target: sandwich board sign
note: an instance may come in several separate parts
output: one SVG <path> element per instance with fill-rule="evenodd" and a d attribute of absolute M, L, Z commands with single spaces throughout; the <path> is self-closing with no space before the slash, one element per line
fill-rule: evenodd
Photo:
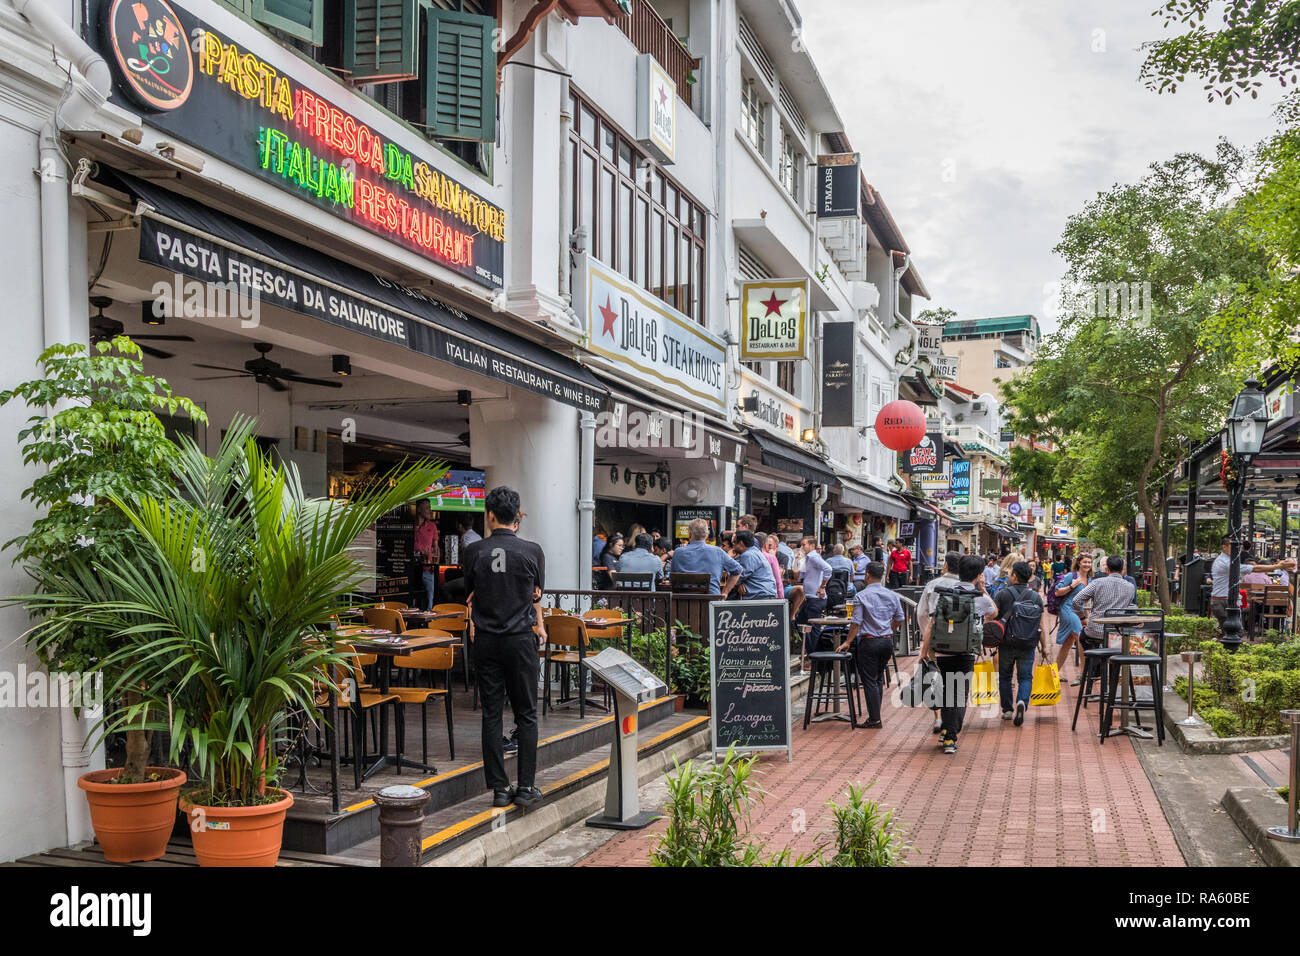
<path fill-rule="evenodd" d="M 749 601 L 721 601 L 710 604 L 710 681 L 713 716 L 711 722 L 712 750 L 715 756 L 734 745 L 738 751 L 787 750 L 788 761 L 793 759 L 790 690 L 788 605 L 784 600 L 761 599 Z"/>

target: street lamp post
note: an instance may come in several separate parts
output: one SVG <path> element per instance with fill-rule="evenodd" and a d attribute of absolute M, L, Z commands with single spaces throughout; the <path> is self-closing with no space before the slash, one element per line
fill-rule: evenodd
<path fill-rule="evenodd" d="M 1255 456 L 1262 450 L 1268 419 L 1266 397 L 1257 380 L 1249 379 L 1234 401 L 1227 425 L 1227 435 L 1232 473 L 1229 491 L 1229 533 L 1231 537 L 1228 589 L 1222 642 L 1230 652 L 1235 652 L 1242 642 L 1242 624 L 1239 595 L 1242 517 L 1247 474 Z"/>

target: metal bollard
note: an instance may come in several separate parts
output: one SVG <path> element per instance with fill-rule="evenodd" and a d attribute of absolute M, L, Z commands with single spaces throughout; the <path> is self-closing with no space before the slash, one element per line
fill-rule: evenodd
<path fill-rule="evenodd" d="M 1191 727 L 1204 726 L 1204 722 L 1195 714 L 1194 693 L 1195 679 L 1194 675 L 1195 663 L 1200 657 L 1200 651 L 1184 651 L 1179 654 L 1181 658 L 1188 666 L 1188 693 L 1187 697 L 1188 707 L 1188 716 L 1177 722 L 1180 726 Z"/>
<path fill-rule="evenodd" d="M 1283 710 L 1279 714 L 1290 723 L 1290 753 L 1287 826 L 1268 827 L 1269 838 L 1285 841 L 1300 841 L 1300 806 L 1298 802 L 1300 787 L 1300 710 Z"/>
<path fill-rule="evenodd" d="M 380 838 L 380 867 L 419 866 L 421 855 L 421 825 L 424 818 L 424 808 L 430 797 L 429 793 L 421 788 L 405 785 L 396 785 L 381 790 L 374 798 L 379 810 Z"/>

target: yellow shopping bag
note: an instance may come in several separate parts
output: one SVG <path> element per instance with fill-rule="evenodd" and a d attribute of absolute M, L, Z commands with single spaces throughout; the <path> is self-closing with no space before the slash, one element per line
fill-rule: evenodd
<path fill-rule="evenodd" d="M 998 676 L 994 661 L 991 659 L 975 662 L 972 684 L 971 706 L 982 706 L 996 703 L 999 697 L 998 682 Z"/>
<path fill-rule="evenodd" d="M 1039 665 L 1034 668 L 1030 702 L 1031 706 L 1044 706 L 1057 704 L 1061 697 L 1061 685 L 1058 670 L 1055 664 L 1049 665 Z"/>

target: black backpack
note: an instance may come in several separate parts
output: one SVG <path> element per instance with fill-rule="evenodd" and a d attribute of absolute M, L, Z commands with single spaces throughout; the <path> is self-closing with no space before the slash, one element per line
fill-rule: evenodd
<path fill-rule="evenodd" d="M 935 588 L 938 597 L 932 621 L 931 650 L 938 652 L 956 654 L 979 654 L 983 645 L 983 619 L 976 609 L 979 593 L 975 590 Z"/>
<path fill-rule="evenodd" d="M 1004 641 L 1014 648 L 1025 649 L 1037 645 L 1043 610 L 1043 603 L 1038 594 L 1026 587 L 1015 585 L 1006 589 L 1015 599 L 1010 612 L 1004 622 L 1006 631 Z"/>

